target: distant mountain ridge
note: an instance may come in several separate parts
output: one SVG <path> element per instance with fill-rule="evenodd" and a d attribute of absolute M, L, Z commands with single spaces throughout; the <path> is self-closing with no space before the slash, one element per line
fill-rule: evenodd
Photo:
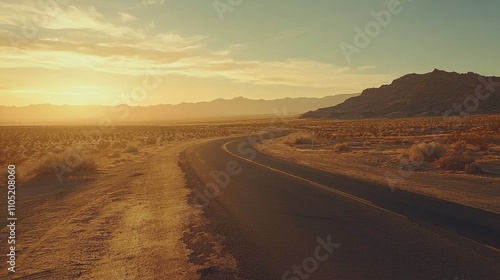
<path fill-rule="evenodd" d="M 469 114 L 483 114 L 500 113 L 500 78 L 483 76 L 471 72 L 463 74 L 435 69 L 432 73 L 420 74 L 409 74 L 396 79 L 389 85 L 384 85 L 378 88 L 370 88 L 363 91 L 361 95 L 347 99 L 342 103 L 335 106 L 323 108 L 303 114 L 301 118 L 356 118 L 389 117 L 435 116 L 446 115 L 459 115 L 463 112 Z"/>
<path fill-rule="evenodd" d="M 32 105 L 22 107 L 0 106 L 0 125 L 23 124 L 46 124 L 73 123 L 98 124 L 100 120 L 110 119 L 118 123 L 159 122 L 164 121 L 198 119 L 208 119 L 232 117 L 270 116 L 278 112 L 283 114 L 296 115 L 321 107 L 336 105 L 357 94 L 342 94 L 320 98 L 287 98 L 272 100 L 255 100 L 239 97 L 232 99 L 217 99 L 209 102 L 189 103 L 183 103 L 174 105 L 166 104 L 139 107 L 128 107 L 124 105 L 115 107 L 91 105 L 87 106 L 65 105 L 52 105 L 48 104 Z"/>

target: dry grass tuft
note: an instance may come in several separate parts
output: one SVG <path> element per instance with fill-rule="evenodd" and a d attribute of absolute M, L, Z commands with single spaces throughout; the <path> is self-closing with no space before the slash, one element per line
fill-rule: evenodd
<path fill-rule="evenodd" d="M 465 173 L 470 174 L 480 174 L 484 173 L 484 172 L 476 162 L 472 162 L 474 163 L 466 164 L 465 167 Z"/>
<path fill-rule="evenodd" d="M 434 142 L 429 143 L 419 143 L 414 145 L 408 149 L 407 154 L 411 162 L 432 162 L 440 158 L 446 154 L 446 148 L 442 144 Z"/>
<path fill-rule="evenodd" d="M 60 172 L 63 173 L 79 171 L 94 171 L 98 169 L 97 163 L 95 157 L 89 154 L 83 153 L 71 153 L 67 151 L 62 153 L 56 154 L 52 153 L 41 158 L 37 161 L 34 168 L 32 173 L 33 177 L 36 177 Z"/>
<path fill-rule="evenodd" d="M 338 143 L 333 146 L 333 150 L 336 152 L 345 152 L 350 150 L 350 146 L 348 144 L 344 143 Z"/>
<path fill-rule="evenodd" d="M 461 171 L 465 171 L 471 174 L 478 174 L 482 171 L 475 161 L 475 156 L 473 152 L 467 150 L 467 143 L 464 141 L 458 141 L 450 145 L 450 148 L 446 154 L 435 162 L 435 167 L 451 170 Z"/>
<path fill-rule="evenodd" d="M 138 153 L 139 151 L 139 147 L 137 143 L 133 142 L 129 142 L 125 148 L 124 151 L 126 153 Z"/>
<path fill-rule="evenodd" d="M 309 145 L 314 143 L 313 139 L 308 137 L 299 137 L 295 139 L 294 144 L 297 145 L 304 145 L 308 144 Z"/>
<path fill-rule="evenodd" d="M 158 141 L 156 137 L 152 135 L 149 135 L 146 140 L 147 141 L 145 141 L 147 145 L 153 145 L 157 144 Z"/>
<path fill-rule="evenodd" d="M 110 156 L 112 158 L 116 158 L 121 157 L 121 150 L 118 149 L 114 149 Z"/>
<path fill-rule="evenodd" d="M 475 162 L 475 158 L 468 153 L 461 153 L 454 151 L 448 153 L 435 162 L 435 166 L 439 168 L 443 168 L 449 170 L 465 171 L 466 166 L 471 164 Z"/>

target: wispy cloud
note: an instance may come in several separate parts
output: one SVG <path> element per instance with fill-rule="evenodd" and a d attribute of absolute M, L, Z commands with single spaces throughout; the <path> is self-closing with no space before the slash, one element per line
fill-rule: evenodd
<path fill-rule="evenodd" d="M 275 38 L 278 40 L 284 39 L 287 38 L 292 38 L 300 36 L 308 32 L 309 29 L 306 27 L 300 27 L 291 29 L 285 31 L 277 37 Z"/>
<path fill-rule="evenodd" d="M 118 72 L 122 74 L 136 74 L 141 73 L 142 65 L 160 63 L 170 63 L 189 56 L 198 48 L 202 46 L 203 36 L 184 37 L 178 34 L 170 32 L 151 34 L 151 29 L 155 28 L 152 22 L 144 28 L 135 28 L 124 24 L 118 25 L 109 20 L 93 6 L 86 8 L 79 8 L 74 6 L 63 7 L 57 7 L 57 16 L 52 18 L 39 27 L 38 36 L 26 41 L 20 49 L 12 48 L 8 31 L 0 32 L 0 59 L 3 67 L 40 67 L 52 69 L 69 68 L 100 68 Z M 22 12 L 2 22 L 15 23 L 36 15 L 37 11 L 18 5 L 2 5 L 12 11 Z M 121 17 L 131 21 L 132 15 L 122 13 Z"/>
<path fill-rule="evenodd" d="M 142 4 L 145 5 L 149 6 L 152 5 L 160 5 L 164 4 L 165 0 L 142 0 Z"/>
<path fill-rule="evenodd" d="M 20 49 L 12 48 L 7 37 L 8 33 L 0 30 L 0 68 L 39 68 L 63 70 L 68 69 L 88 69 L 98 72 L 103 72 L 128 76 L 137 76 L 144 75 L 154 67 L 159 73 L 206 79 L 220 78 L 233 82 L 257 85 L 278 85 L 315 88 L 340 88 L 346 92 L 358 91 L 367 85 L 375 85 L 389 81 L 390 77 L 380 74 L 375 75 L 364 72 L 374 67 L 369 65 L 352 68 L 311 60 L 292 59 L 282 60 L 252 60 L 244 59 L 239 56 L 247 46 L 241 43 L 234 43 L 229 46 L 215 49 L 206 45 L 212 38 L 203 35 L 185 36 L 177 32 L 167 30 L 159 31 L 153 21 L 141 25 L 133 12 L 118 12 L 112 17 L 98 10 L 93 6 L 68 6 L 56 8 L 57 15 L 39 25 L 39 36 L 32 39 Z M 0 3 L 0 26 L 22 26 L 24 19 L 40 15 L 41 11 L 22 5 Z M 308 32 L 308 28 L 301 27 L 285 31 L 275 39 L 279 40 L 299 36 Z M 145 0 L 139 3 L 148 6 L 164 4 L 159 0 Z"/>
<path fill-rule="evenodd" d="M 245 49 L 245 47 L 243 44 L 239 43 L 237 44 L 232 44 L 228 47 L 224 49 L 210 52 L 210 55 L 217 56 L 229 56 L 233 54 L 241 51 Z"/>
<path fill-rule="evenodd" d="M 17 3 L 4 3 L 0 2 L 0 25 L 17 26 L 23 26 L 28 18 L 27 16 L 32 16 L 41 12 L 36 9 L 37 8 L 26 5 L 24 5 Z"/>
<path fill-rule="evenodd" d="M 45 40 L 33 45 L 31 49 L 25 50 L 20 54 L 16 52 L 9 53 L 5 48 L 0 48 L 0 57 L 3 62 L 3 67 L 41 67 L 50 69 L 79 68 L 126 75 L 143 75 L 153 67 L 164 74 L 174 74 L 198 78 L 224 78 L 235 82 L 264 85 L 281 85 L 320 88 L 332 88 L 341 86 L 358 89 L 368 84 L 376 85 L 389 80 L 388 75 L 379 75 L 367 74 L 362 71 L 373 68 L 368 66 L 353 68 L 338 66 L 320 62 L 306 60 L 264 61 L 255 60 L 251 61 L 231 59 L 225 56 L 205 54 L 201 52 L 190 52 L 189 46 L 182 51 L 168 51 L 161 48 L 161 42 L 179 42 L 180 38 L 167 36 L 161 36 L 144 45 L 89 45 Z M 188 43 L 197 43 L 192 38 Z M 196 44 L 191 46 L 196 49 Z"/>
<path fill-rule="evenodd" d="M 343 66 L 338 66 L 314 61 L 304 60 L 270 61 L 238 61 L 230 59 L 222 60 L 218 60 L 197 57 L 181 60 L 181 62 L 189 61 L 189 71 L 183 74 L 197 75 L 203 77 L 224 77 L 238 82 L 259 84 L 296 86 L 318 88 L 336 88 L 343 85 L 353 88 L 357 88 L 368 83 L 376 84 L 387 81 L 390 77 L 387 75 L 375 75 L 363 73 L 362 68 L 353 69 Z"/>
<path fill-rule="evenodd" d="M 124 12 L 119 12 L 120 18 L 122 22 L 126 22 L 137 21 L 137 18 L 128 13 Z"/>

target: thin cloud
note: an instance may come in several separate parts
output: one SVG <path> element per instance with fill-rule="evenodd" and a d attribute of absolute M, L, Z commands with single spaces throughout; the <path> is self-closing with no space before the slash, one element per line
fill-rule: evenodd
<path fill-rule="evenodd" d="M 358 70 L 343 66 L 338 66 L 314 61 L 300 60 L 274 61 L 238 61 L 230 59 L 223 60 L 211 58 L 194 57 L 180 60 L 179 63 L 185 63 L 185 67 L 181 69 L 176 69 L 174 72 L 166 70 L 170 73 L 176 73 L 189 76 L 208 78 L 210 77 L 217 78 L 223 77 L 236 82 L 263 85 L 280 85 L 304 87 L 317 88 L 335 88 L 342 87 L 350 91 L 357 91 L 362 89 L 368 85 L 376 85 L 390 81 L 392 77 L 388 75 L 380 74 L 361 74 Z"/>
<path fill-rule="evenodd" d="M 128 22 L 137 21 L 137 18 L 128 13 L 123 12 L 119 12 L 120 18 L 122 22 Z"/>
<path fill-rule="evenodd" d="M 352 92 L 390 81 L 391 76 L 380 74 L 369 74 L 362 72 L 374 68 L 370 65 L 353 68 L 309 60 L 291 59 L 280 61 L 234 59 L 246 46 L 242 44 L 233 44 L 221 49 L 210 49 L 205 43 L 211 39 L 204 35 L 186 36 L 170 31 L 152 33 L 156 28 L 154 22 L 145 23 L 141 29 L 127 23 L 135 23 L 137 19 L 130 13 L 121 12 L 112 17 L 105 15 L 92 6 L 86 8 L 73 6 L 57 8 L 57 15 L 40 27 L 39 35 L 21 48 L 16 50 L 11 47 L 5 32 L 0 32 L 0 60 L 3 68 L 39 68 L 63 70 L 68 69 L 87 69 L 126 76 L 138 76 L 145 75 L 153 68 L 161 74 L 171 74 L 204 79 L 221 78 L 233 82 L 260 85 L 280 85 L 298 87 L 341 89 L 346 92 Z M 7 16 L 0 19 L 0 24 L 19 24 L 24 18 L 33 16 L 41 12 L 24 6 L 12 4 L 0 4 L 5 9 L 0 14 Z M 278 36 L 279 40 L 304 35 L 308 30 L 305 26 L 286 31 Z M 148 0 L 140 2 L 145 5 L 160 5 L 165 1 Z"/>
<path fill-rule="evenodd" d="M 282 39 L 298 37 L 308 32 L 309 29 L 306 27 L 300 27 L 292 29 L 291 29 L 284 32 L 277 37 L 276 36 L 276 40 L 282 40 Z"/>
<path fill-rule="evenodd" d="M 166 0 L 143 0 L 142 3 L 142 4 L 146 6 L 157 5 L 163 5 L 165 1 Z"/>

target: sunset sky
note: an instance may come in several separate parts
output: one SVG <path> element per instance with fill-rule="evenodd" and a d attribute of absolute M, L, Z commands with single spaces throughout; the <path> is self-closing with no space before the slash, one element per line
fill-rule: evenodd
<path fill-rule="evenodd" d="M 341 49 L 343 43 L 355 46 L 356 27 L 363 29 L 375 20 L 372 11 L 378 13 L 398 4 L 390 0 L 219 0 L 112 0 L 108 1 L 84 0 L 1 1 L 0 8 L 0 105 L 19 106 L 44 103 L 57 104 L 87 104 L 118 105 L 133 96 L 134 104 L 142 106 L 164 103 L 194 102 L 241 96 L 254 99 L 270 99 L 288 97 L 319 97 L 344 93 L 355 93 L 369 87 L 377 87 L 407 73 L 425 73 L 437 68 L 449 71 L 468 72 L 500 76 L 500 37 L 498 33 L 500 26 L 500 0 L 471 0 L 402 0 L 385 27 L 378 24 L 379 31 L 348 60 Z"/>

